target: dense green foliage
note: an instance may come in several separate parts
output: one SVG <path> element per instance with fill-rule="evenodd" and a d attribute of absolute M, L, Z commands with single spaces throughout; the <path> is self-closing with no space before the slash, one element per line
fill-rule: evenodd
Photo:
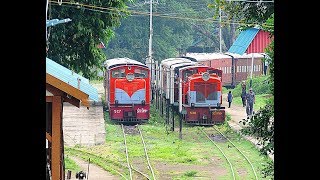
<path fill-rule="evenodd" d="M 60 24 L 48 28 L 48 48 L 47 57 L 68 68 L 73 70 L 78 73 L 82 73 L 87 78 L 94 77 L 97 71 L 105 58 L 105 54 L 98 49 L 97 46 L 101 40 L 105 42 L 109 41 L 113 34 L 113 28 L 120 25 L 120 19 L 124 17 L 128 14 L 124 4 L 130 0 L 102 0 L 98 1 L 92 0 L 79 0 L 77 5 L 74 1 L 64 2 L 60 6 L 55 2 L 50 3 L 48 15 L 48 19 L 63 19 L 70 18 L 72 21 L 65 24 Z M 97 8 L 99 7 L 103 7 L 105 9 Z"/>
<path fill-rule="evenodd" d="M 208 6 L 215 9 L 215 16 L 217 16 L 220 7 L 225 14 L 229 20 L 233 20 L 234 21 L 238 24 L 240 25 L 240 29 L 244 29 L 250 27 L 252 27 L 257 25 L 261 27 L 268 27 L 269 29 L 273 29 L 273 24 L 269 24 L 265 21 L 270 17 L 271 17 L 274 12 L 274 3 L 270 2 L 257 1 L 256 3 L 252 2 L 240 1 L 217 0 L 216 0 L 212 0 L 214 1 Z"/>
<path fill-rule="evenodd" d="M 149 45 L 149 4 L 141 0 L 103 0 L 99 1 L 89 0 L 79 0 L 77 5 L 74 1 L 64 2 L 60 5 L 56 2 L 52 2 L 49 6 L 48 19 L 61 19 L 70 18 L 72 21 L 65 24 L 58 25 L 48 28 L 48 48 L 47 57 L 68 68 L 88 78 L 96 77 L 97 71 L 101 70 L 101 65 L 106 58 L 127 57 L 144 62 L 148 55 Z M 160 61 L 166 58 L 179 56 L 184 54 L 190 48 L 196 52 L 219 52 L 219 22 L 217 17 L 214 17 L 214 12 L 208 6 L 211 0 L 200 0 L 196 2 L 193 0 L 162 0 L 157 3 L 153 4 L 153 23 L 152 56 L 156 61 Z M 230 47 L 235 39 L 237 25 L 230 23 L 224 23 L 222 26 L 222 52 L 226 52 Z M 97 47 L 101 40 L 107 48 L 102 51 Z"/>
<path fill-rule="evenodd" d="M 267 76 L 262 75 L 264 76 L 257 76 L 252 78 L 252 86 L 253 90 L 256 95 L 263 94 L 271 94 L 271 86 L 273 86 L 273 84 L 269 84 L 269 81 L 270 75 L 265 75 Z M 238 83 L 235 88 L 231 90 L 234 97 L 240 97 L 242 92 L 241 83 Z M 249 89 L 250 79 L 247 79 L 246 82 L 247 88 L 247 92 Z"/>
<path fill-rule="evenodd" d="M 189 47 L 197 47 L 201 49 L 211 48 L 210 52 L 219 52 L 219 33 L 217 20 L 213 20 L 213 11 L 206 6 L 210 3 L 210 0 L 200 0 L 196 2 L 193 0 L 163 0 L 156 4 L 153 5 L 153 22 L 152 55 L 155 60 L 160 61 L 166 58 L 176 57 L 184 54 Z M 129 17 L 123 20 L 120 27 L 116 29 L 115 36 L 110 42 L 106 50 L 107 58 L 124 57 L 132 58 L 144 63 L 148 55 L 150 26 L 149 23 L 149 4 L 145 4 L 140 1 L 135 1 L 137 2 L 128 5 L 132 16 Z M 235 26 L 228 26 L 223 26 L 223 40 L 222 44 L 223 52 L 226 52 L 232 44 L 235 38 Z"/>

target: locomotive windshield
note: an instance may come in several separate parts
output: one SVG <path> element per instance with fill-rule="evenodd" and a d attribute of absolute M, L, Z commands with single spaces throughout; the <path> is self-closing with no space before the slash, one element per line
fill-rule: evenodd
<path fill-rule="evenodd" d="M 118 69 L 112 70 L 112 77 L 115 78 L 125 78 L 126 77 L 125 70 L 124 68 L 120 68 L 122 69 Z"/>
<path fill-rule="evenodd" d="M 198 73 L 198 69 L 194 69 L 190 70 L 187 70 L 183 72 L 183 80 L 187 79 L 187 77 L 189 77 L 191 75 Z"/>
<path fill-rule="evenodd" d="M 216 90 L 217 88 L 217 84 L 209 83 L 198 82 L 194 84 L 195 89 L 196 93 L 196 103 L 205 103 L 207 99 L 208 100 L 217 100 L 217 94 Z"/>
<path fill-rule="evenodd" d="M 112 70 L 112 77 L 115 78 L 126 78 L 126 75 L 129 74 L 125 72 L 125 68 L 118 68 L 120 69 L 116 69 Z M 134 78 L 147 78 L 148 74 L 148 71 L 143 69 L 135 68 L 134 71 Z"/>
<path fill-rule="evenodd" d="M 148 74 L 148 71 L 143 69 L 139 69 L 137 67 L 134 71 L 134 77 L 137 78 L 146 78 Z"/>

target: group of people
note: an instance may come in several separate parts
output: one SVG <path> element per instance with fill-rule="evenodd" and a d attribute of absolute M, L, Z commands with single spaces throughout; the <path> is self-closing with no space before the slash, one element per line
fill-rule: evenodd
<path fill-rule="evenodd" d="M 243 107 L 246 107 L 246 112 L 247 116 L 249 116 L 253 114 L 253 105 L 255 102 L 255 94 L 250 86 L 249 92 L 246 91 L 246 85 L 244 80 L 241 85 L 242 89 L 241 97 L 242 101 Z M 231 103 L 233 99 L 233 96 L 230 90 L 227 97 L 228 104 L 228 108 L 232 107 L 231 106 Z"/>

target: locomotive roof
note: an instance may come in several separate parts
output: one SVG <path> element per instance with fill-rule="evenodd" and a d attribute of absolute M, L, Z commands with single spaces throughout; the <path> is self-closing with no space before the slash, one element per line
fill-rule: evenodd
<path fill-rule="evenodd" d="M 170 59 L 166 59 L 161 62 L 161 65 L 166 66 L 170 66 L 174 64 L 177 64 L 185 62 L 192 62 L 191 60 L 184 58 L 168 58 Z"/>
<path fill-rule="evenodd" d="M 123 65 L 137 65 L 145 67 L 147 67 L 146 65 L 138 61 L 125 57 L 123 58 L 118 58 L 108 59 L 104 62 L 104 66 L 108 69 L 109 69 L 116 66 Z"/>
<path fill-rule="evenodd" d="M 230 59 L 231 57 L 225 54 L 221 53 L 187 53 L 186 56 L 193 58 L 200 62 L 201 61 L 205 61 L 211 59 L 209 60 L 218 59 Z"/>

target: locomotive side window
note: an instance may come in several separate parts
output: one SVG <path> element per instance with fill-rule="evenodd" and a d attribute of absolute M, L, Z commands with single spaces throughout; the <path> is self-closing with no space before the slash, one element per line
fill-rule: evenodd
<path fill-rule="evenodd" d="M 193 71 L 187 70 L 189 71 L 185 71 L 183 74 L 183 80 L 184 80 L 188 77 L 193 74 Z"/>
<path fill-rule="evenodd" d="M 112 71 L 112 77 L 115 78 L 125 78 L 125 69 L 121 68 L 122 69 L 116 69 Z"/>
<path fill-rule="evenodd" d="M 206 71 L 210 74 L 217 75 L 217 71 L 215 70 L 208 70 Z"/>

